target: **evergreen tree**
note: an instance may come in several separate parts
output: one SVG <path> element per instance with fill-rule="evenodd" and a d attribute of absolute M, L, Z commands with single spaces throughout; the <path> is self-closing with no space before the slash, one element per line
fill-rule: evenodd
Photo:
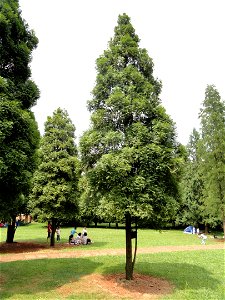
<path fill-rule="evenodd" d="M 221 98 L 219 93 L 216 89 L 214 85 L 209 85 L 206 89 L 204 102 L 200 114 L 202 136 L 201 149 L 200 147 L 202 162 L 202 171 L 204 175 L 204 187 L 205 211 L 212 217 L 208 220 L 212 223 L 218 219 L 222 220 L 224 233 L 225 231 L 225 103 Z"/>
<path fill-rule="evenodd" d="M 36 102 L 39 96 L 39 92 L 37 87 L 34 82 L 30 80 L 31 71 L 29 66 L 32 51 L 37 45 L 38 41 L 33 31 L 29 30 L 28 26 L 22 18 L 17 0 L 2 0 L 0 3 L 0 113 L 1 117 L 0 122 L 0 138 L 1 142 L 0 149 L 0 182 L 1 218 L 13 221 L 8 227 L 7 242 L 13 242 L 14 237 L 15 219 L 17 214 L 22 212 L 26 205 L 26 196 L 28 192 L 32 175 L 36 166 L 36 157 L 35 152 L 39 143 L 39 134 L 37 125 L 33 114 L 30 109 Z"/>
<path fill-rule="evenodd" d="M 59 108 L 54 112 L 52 117 L 48 117 L 45 126 L 45 133 L 41 140 L 39 152 L 39 165 L 34 175 L 32 192 L 31 194 L 30 207 L 33 213 L 38 216 L 41 220 L 51 220 L 52 224 L 52 229 L 51 246 L 54 246 L 55 239 L 54 237 L 56 226 L 58 226 L 60 222 L 74 219 L 78 212 L 78 185 L 80 169 L 77 154 L 77 148 L 75 144 L 75 127 L 72 123 L 66 111 Z"/>
<path fill-rule="evenodd" d="M 203 176 L 200 166 L 201 166 L 201 159 L 199 153 L 199 149 L 200 135 L 198 131 L 194 129 L 190 137 L 189 142 L 187 146 L 187 154 L 188 156 L 183 169 L 181 182 L 180 186 L 181 190 L 181 205 L 177 219 L 177 223 L 188 225 L 192 225 L 197 227 L 201 224 L 204 224 L 205 215 L 203 201 L 203 187 L 204 189 Z"/>
<path fill-rule="evenodd" d="M 93 98 L 88 103 L 88 107 L 91 114 L 91 128 L 81 137 L 80 146 L 86 176 L 96 195 L 101 195 L 100 203 L 112 216 L 118 215 L 119 220 L 122 214 L 126 224 L 126 279 L 132 280 L 135 257 L 132 262 L 132 238 L 138 234 L 132 232 L 132 222 L 141 218 L 148 218 L 159 224 L 170 219 L 171 214 L 176 210 L 176 195 L 177 191 L 176 176 L 176 169 L 179 165 L 175 138 L 174 125 L 172 121 L 160 104 L 159 96 L 161 89 L 161 83 L 153 77 L 153 63 L 146 50 L 139 48 L 139 40 L 127 14 L 118 16 L 118 24 L 115 28 L 113 37 L 108 44 L 108 49 L 96 60 L 97 70 L 96 84 L 92 92 Z"/>

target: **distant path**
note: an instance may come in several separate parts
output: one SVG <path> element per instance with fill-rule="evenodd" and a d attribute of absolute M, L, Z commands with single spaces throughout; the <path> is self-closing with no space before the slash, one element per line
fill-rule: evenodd
<path fill-rule="evenodd" d="M 74 246 L 74 251 L 64 252 L 58 250 L 54 250 L 50 249 L 43 251 L 20 253 L 13 253 L 2 255 L 0 257 L 0 262 L 9 262 L 21 260 L 47 259 L 67 258 L 88 257 L 96 256 L 115 255 L 125 255 L 125 249 L 119 249 L 87 250 L 83 250 L 85 251 L 80 250 L 76 251 L 76 246 Z M 163 252 L 186 251 L 191 251 L 200 250 L 198 251 L 210 250 L 225 249 L 224 243 L 220 243 L 216 244 L 204 245 L 180 246 L 163 246 L 143 248 L 138 248 L 137 254 L 158 253 Z"/>

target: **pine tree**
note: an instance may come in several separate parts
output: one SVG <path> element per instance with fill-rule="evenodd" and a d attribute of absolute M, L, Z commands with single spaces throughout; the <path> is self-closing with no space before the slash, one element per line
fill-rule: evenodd
<path fill-rule="evenodd" d="M 56 226 L 58 226 L 60 222 L 74 219 L 78 212 L 78 199 L 79 195 L 78 190 L 78 184 L 80 173 L 79 163 L 77 155 L 77 148 L 75 142 L 75 128 L 66 111 L 59 108 L 53 113 L 53 116 L 48 118 L 45 124 L 45 133 L 41 140 L 39 152 L 39 165 L 34 175 L 32 192 L 30 196 L 30 207 L 33 213 L 42 220 L 48 220 L 52 222 L 52 231 L 51 246 L 54 246 L 55 241 L 54 237 Z"/>
<path fill-rule="evenodd" d="M 225 103 L 221 98 L 219 93 L 214 85 L 208 85 L 206 89 L 204 102 L 200 114 L 202 137 L 201 149 L 202 167 L 202 171 L 204 175 L 204 188 L 205 210 L 211 217 L 211 222 L 217 219 L 221 220 L 223 224 L 223 229 L 225 233 Z"/>
<path fill-rule="evenodd" d="M 132 231 L 132 222 L 142 218 L 147 218 L 159 224 L 168 219 L 176 209 L 176 195 L 177 191 L 176 178 L 176 170 L 178 163 L 174 124 L 161 105 L 159 97 L 162 83 L 153 77 L 153 63 L 146 50 L 139 48 L 139 40 L 127 14 L 118 16 L 118 23 L 114 31 L 114 37 L 110 40 L 107 50 L 96 60 L 97 70 L 96 84 L 92 92 L 93 97 L 88 103 L 88 107 L 91 114 L 91 128 L 82 137 L 80 141 L 80 147 L 86 175 L 90 184 L 97 195 L 101 194 L 100 205 L 112 215 L 117 214 L 119 220 L 122 214 L 126 223 L 126 279 L 132 280 L 135 256 L 132 262 L 132 243 L 131 239 L 138 234 Z"/>
<path fill-rule="evenodd" d="M 190 225 L 197 227 L 205 222 L 205 215 L 203 201 L 203 191 L 204 187 L 203 176 L 201 168 L 201 158 L 199 152 L 199 144 L 201 139 L 200 134 L 196 129 L 192 129 L 194 130 L 190 136 L 189 142 L 186 148 L 187 150 L 187 157 L 182 174 L 181 185 L 180 183 L 181 193 L 181 208 L 180 206 L 177 222 L 181 224 Z"/>

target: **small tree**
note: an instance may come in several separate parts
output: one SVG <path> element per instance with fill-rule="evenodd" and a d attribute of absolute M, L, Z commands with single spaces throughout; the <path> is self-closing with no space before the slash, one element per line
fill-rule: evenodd
<path fill-rule="evenodd" d="M 30 205 L 32 212 L 42 219 L 51 220 L 52 224 L 52 229 L 51 246 L 54 246 L 55 240 L 54 236 L 56 227 L 61 221 L 70 220 L 78 214 L 78 184 L 80 173 L 79 163 L 77 155 L 77 148 L 75 144 L 75 127 L 72 123 L 66 111 L 59 108 L 54 112 L 52 117 L 48 117 L 45 126 L 45 132 L 40 144 L 39 155 L 39 165 L 37 170 L 34 175 L 33 182 L 33 187 L 31 195 Z"/>
<path fill-rule="evenodd" d="M 205 210 L 211 217 L 211 221 L 219 218 L 223 224 L 223 229 L 225 234 L 225 102 L 221 100 L 220 94 L 216 89 L 214 85 L 209 85 L 206 89 L 204 102 L 200 114 L 202 137 L 201 145 L 202 171 L 204 175 L 204 188 Z"/>
<path fill-rule="evenodd" d="M 122 215 L 126 225 L 126 279 L 132 280 L 135 256 L 132 262 L 132 238 L 136 237 L 137 246 L 137 232 L 133 233 L 132 222 L 141 218 L 149 218 L 158 224 L 168 218 L 176 205 L 175 197 L 177 192 L 176 179 L 177 158 L 174 125 L 164 109 L 160 104 L 159 94 L 161 90 L 161 83 L 153 77 L 153 63 L 146 50 L 138 47 L 139 40 L 127 14 L 119 15 L 114 37 L 110 40 L 108 49 L 97 60 L 97 75 L 96 84 L 93 90 L 93 99 L 88 102 L 89 111 L 92 112 L 91 121 L 91 128 L 82 137 L 80 141 L 80 148 L 86 177 L 95 194 L 101 195 L 100 204 L 107 213 L 111 211 L 112 217 L 116 212 L 119 220 Z"/>

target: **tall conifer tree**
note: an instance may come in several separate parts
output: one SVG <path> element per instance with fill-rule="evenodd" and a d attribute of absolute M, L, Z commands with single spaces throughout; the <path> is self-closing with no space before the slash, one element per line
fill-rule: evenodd
<path fill-rule="evenodd" d="M 114 31 L 114 36 L 110 41 L 107 49 L 97 60 L 97 73 L 96 84 L 92 92 L 93 98 L 88 103 L 88 107 L 91 114 L 91 128 L 81 137 L 80 146 L 86 177 L 97 195 L 101 194 L 100 204 L 113 215 L 118 214 L 118 220 L 123 214 L 126 225 L 126 279 L 132 280 L 135 256 L 132 262 L 132 238 L 137 236 L 137 232 L 133 233 L 131 226 L 133 221 L 142 218 L 148 218 L 159 224 L 169 219 L 176 209 L 176 169 L 178 161 L 176 151 L 177 146 L 175 139 L 174 124 L 161 105 L 159 97 L 162 83 L 153 77 L 153 63 L 146 50 L 139 48 L 139 40 L 127 14 L 118 16 L 118 23 Z M 137 237 L 135 241 L 137 246 Z"/>
<path fill-rule="evenodd" d="M 211 215 L 211 222 L 215 219 L 220 219 L 223 224 L 223 229 L 225 233 L 225 103 L 221 98 L 219 93 L 213 84 L 206 87 L 205 98 L 203 103 L 203 107 L 200 113 L 201 127 L 202 134 L 201 151 L 202 165 L 204 177 L 204 189 L 205 209 L 208 214 Z"/>

